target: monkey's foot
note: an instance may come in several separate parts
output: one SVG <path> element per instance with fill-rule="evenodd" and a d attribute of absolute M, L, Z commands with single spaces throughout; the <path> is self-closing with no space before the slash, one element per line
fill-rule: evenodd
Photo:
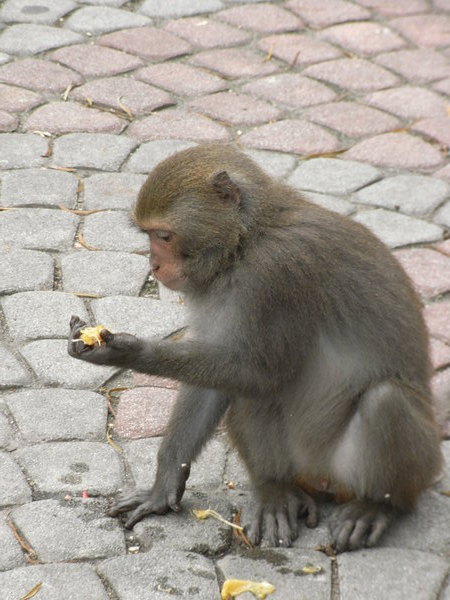
<path fill-rule="evenodd" d="M 334 547 L 337 552 L 341 552 L 374 546 L 380 538 L 398 512 L 395 508 L 389 505 L 367 501 L 355 501 L 337 508 L 331 520 L 330 527 Z"/>
<path fill-rule="evenodd" d="M 293 541 L 298 537 L 299 527 L 298 518 L 305 515 L 305 524 L 311 528 L 316 527 L 318 520 L 318 512 L 316 504 L 312 498 L 302 490 L 297 487 L 271 483 L 265 485 L 258 490 L 259 498 L 254 517 L 251 522 L 247 535 L 250 542 L 254 545 L 258 545 L 263 538 L 272 546 L 279 546 L 290 547 Z"/>

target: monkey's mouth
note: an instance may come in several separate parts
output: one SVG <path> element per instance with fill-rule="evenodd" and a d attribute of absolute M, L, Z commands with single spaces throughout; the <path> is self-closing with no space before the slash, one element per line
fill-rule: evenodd
<path fill-rule="evenodd" d="M 187 277 L 181 275 L 173 277 L 163 277 L 156 271 L 152 271 L 152 275 L 156 280 L 167 288 L 174 291 L 182 291 L 185 287 L 187 283 Z"/>

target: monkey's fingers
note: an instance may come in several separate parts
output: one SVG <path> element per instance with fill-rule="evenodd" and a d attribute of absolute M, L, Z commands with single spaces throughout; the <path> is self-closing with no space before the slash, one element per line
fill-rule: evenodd
<path fill-rule="evenodd" d="M 139 490 L 132 494 L 123 497 L 118 499 L 108 511 L 108 515 L 115 517 L 121 513 L 126 512 L 133 510 L 141 504 L 149 500 L 150 494 L 150 490 Z"/>

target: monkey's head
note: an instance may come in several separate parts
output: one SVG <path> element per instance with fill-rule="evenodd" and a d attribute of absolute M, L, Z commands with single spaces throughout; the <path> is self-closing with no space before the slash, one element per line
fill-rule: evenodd
<path fill-rule="evenodd" d="M 209 285 L 217 275 L 232 266 L 245 239 L 250 233 L 270 184 L 270 179 L 244 154 L 230 146 L 218 144 L 205 144 L 176 153 L 156 166 L 140 190 L 133 214 L 135 223 L 149 235 L 151 247 L 151 266 L 154 276 L 167 287 L 176 290 L 190 290 L 202 288 Z"/>

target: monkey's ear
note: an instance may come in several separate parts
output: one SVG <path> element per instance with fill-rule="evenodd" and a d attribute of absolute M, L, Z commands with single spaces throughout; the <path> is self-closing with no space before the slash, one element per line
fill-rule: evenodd
<path fill-rule="evenodd" d="M 240 204 L 241 196 L 240 188 L 233 182 L 226 171 L 222 171 L 213 175 L 212 180 L 212 184 L 215 190 L 220 197 L 225 200 L 236 204 Z"/>

